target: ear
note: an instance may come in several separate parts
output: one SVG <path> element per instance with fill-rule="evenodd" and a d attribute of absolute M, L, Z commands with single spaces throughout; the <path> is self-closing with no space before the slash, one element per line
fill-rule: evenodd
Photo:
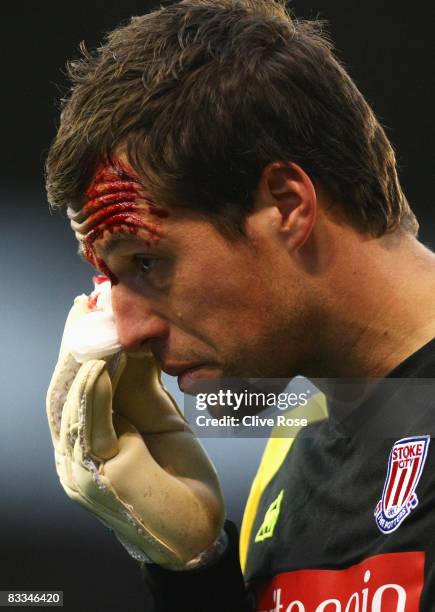
<path fill-rule="evenodd" d="M 278 161 L 265 166 L 259 185 L 259 195 L 264 206 L 274 207 L 276 226 L 289 251 L 298 250 L 306 241 L 310 235 L 316 219 L 317 207 L 317 197 L 315 188 L 311 179 L 299 165 L 290 162 Z"/>

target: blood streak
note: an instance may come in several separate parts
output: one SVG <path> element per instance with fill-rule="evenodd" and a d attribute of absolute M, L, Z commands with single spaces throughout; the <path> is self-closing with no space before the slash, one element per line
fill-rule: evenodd
<path fill-rule="evenodd" d="M 138 208 L 136 203 L 132 202 L 133 203 L 120 203 L 108 206 L 103 207 L 97 212 L 91 215 L 87 220 L 87 222 L 89 225 L 98 227 L 103 221 L 112 216 L 118 216 L 121 214 L 136 212 Z"/>
<path fill-rule="evenodd" d="M 88 298 L 88 300 L 87 305 L 89 310 L 94 310 L 96 307 L 98 299 L 98 295 L 90 295 Z"/>
<path fill-rule="evenodd" d="M 105 233 L 127 232 L 131 234 L 136 234 L 141 230 L 146 230 L 148 238 L 147 245 L 158 242 L 161 236 L 159 219 L 167 218 L 170 214 L 146 197 L 140 184 L 130 169 L 119 160 L 115 160 L 111 165 L 100 165 L 93 181 L 86 193 L 87 200 L 82 210 L 87 217 L 84 223 L 86 230 L 83 240 L 83 252 L 87 260 L 107 275 L 113 284 L 117 284 L 118 280 L 105 263 L 95 252 L 94 242 L 103 237 Z M 144 211 L 157 218 L 153 223 L 143 217 Z"/>
<path fill-rule="evenodd" d="M 117 231 L 126 231 L 131 234 L 137 234 L 141 228 L 146 230 L 150 236 L 150 240 L 146 240 L 150 247 L 151 241 L 155 242 L 159 241 L 159 237 L 157 225 L 144 220 L 141 216 L 128 213 L 121 213 L 119 214 L 113 214 L 106 218 L 87 234 L 84 239 L 85 242 L 91 244 L 96 240 L 102 238 L 105 232 L 108 231 L 113 234 Z"/>
<path fill-rule="evenodd" d="M 98 299 L 100 295 L 97 289 L 98 286 L 105 283 L 109 281 L 110 283 L 110 278 L 102 274 L 93 276 L 93 280 L 95 288 L 91 295 L 88 297 L 88 301 L 87 305 L 89 310 L 94 310 L 97 305 Z"/>
<path fill-rule="evenodd" d="M 109 193 L 101 192 L 99 196 L 87 202 L 83 208 L 83 211 L 88 214 L 91 214 L 107 205 L 114 204 L 135 202 L 138 195 L 136 191 L 122 191 L 124 190 L 114 191 L 113 190 Z M 108 185 L 108 188 L 113 189 L 113 183 Z M 123 185 L 124 189 L 125 185 Z"/>
<path fill-rule="evenodd" d="M 93 281 L 95 285 L 99 285 L 104 283 L 108 281 L 109 280 L 106 276 L 102 275 L 96 275 L 93 277 Z"/>
<path fill-rule="evenodd" d="M 94 185 L 90 187 L 86 193 L 88 200 L 91 200 L 107 193 L 124 191 L 131 192 L 136 190 L 136 186 L 133 181 L 121 180 L 118 178 L 113 177 L 110 181 L 101 182 Z"/>
<path fill-rule="evenodd" d="M 83 254 L 87 261 L 93 266 L 100 270 L 110 281 L 112 285 L 118 285 L 119 281 L 115 274 L 110 270 L 102 258 L 98 257 L 94 250 L 93 246 L 90 245 L 83 241 Z"/>
<path fill-rule="evenodd" d="M 111 285 L 116 285 L 120 282 L 119 281 L 115 274 L 110 270 L 102 258 L 95 256 L 96 264 L 99 270 L 101 270 L 109 279 L 111 283 Z"/>
<path fill-rule="evenodd" d="M 87 197 L 92 197 L 92 194 L 98 185 L 113 181 L 117 182 L 121 181 L 131 182 L 134 178 L 132 170 L 124 163 L 120 159 L 116 159 L 110 164 L 101 164 L 97 169 L 94 179 L 87 192 Z M 98 193 L 98 189 L 97 191 L 94 193 Z"/>

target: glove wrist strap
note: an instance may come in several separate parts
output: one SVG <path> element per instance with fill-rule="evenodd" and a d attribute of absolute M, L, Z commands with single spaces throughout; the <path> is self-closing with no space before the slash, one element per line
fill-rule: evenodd
<path fill-rule="evenodd" d="M 221 557 L 225 551 L 228 545 L 228 537 L 225 531 L 222 529 L 220 534 L 213 544 L 208 548 L 200 553 L 193 559 L 188 562 L 185 567 L 177 571 L 187 571 L 211 565 Z M 114 530 L 105 523 L 107 527 L 111 529 L 118 540 L 127 551 L 132 558 L 141 563 L 153 564 L 154 563 L 143 550 L 128 541 L 120 534 Z"/>

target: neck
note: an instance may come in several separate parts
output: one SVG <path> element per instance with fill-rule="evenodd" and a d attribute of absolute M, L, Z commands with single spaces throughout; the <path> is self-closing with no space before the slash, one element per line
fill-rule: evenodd
<path fill-rule="evenodd" d="M 384 377 L 408 357 L 435 337 L 435 256 L 412 236 L 390 237 L 374 240 L 359 238 L 357 244 L 348 231 L 348 236 L 335 237 L 334 243 L 339 244 L 341 253 L 337 250 L 332 259 L 339 263 L 331 267 L 325 287 L 334 288 L 325 291 L 317 318 L 317 334 L 313 334 L 314 346 L 311 353 L 315 357 L 307 358 L 303 373 L 309 378 L 371 378 Z"/>

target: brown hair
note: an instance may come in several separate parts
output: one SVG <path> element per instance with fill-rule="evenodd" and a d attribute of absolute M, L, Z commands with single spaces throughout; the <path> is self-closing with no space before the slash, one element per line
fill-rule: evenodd
<path fill-rule="evenodd" d="M 80 208 L 86 188 L 100 160 L 109 160 L 116 147 L 126 147 L 129 161 L 155 199 L 171 205 L 197 209 L 223 225 L 242 228 L 245 215 L 252 209 L 255 192 L 264 166 L 275 160 L 296 162 L 316 181 L 322 183 L 349 223 L 361 231 L 378 237 L 399 227 L 416 234 L 419 226 L 401 189 L 397 176 L 395 154 L 385 133 L 358 88 L 332 53 L 332 45 L 322 31 L 322 22 L 291 19 L 282 0 L 185 0 L 132 20 L 108 35 L 104 45 L 91 54 L 82 47 L 82 59 L 68 64 L 72 85 L 68 99 L 64 100 L 59 129 L 48 155 L 46 170 L 48 199 L 52 206 Z"/>

